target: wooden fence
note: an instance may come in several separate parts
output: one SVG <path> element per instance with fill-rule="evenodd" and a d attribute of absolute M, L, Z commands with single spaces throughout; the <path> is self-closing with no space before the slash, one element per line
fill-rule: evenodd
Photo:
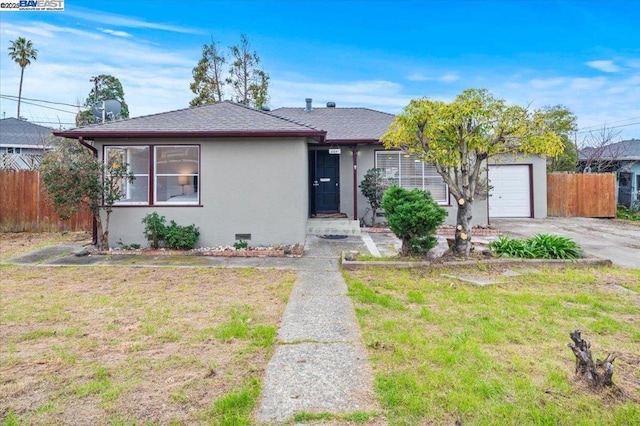
<path fill-rule="evenodd" d="M 38 171 L 24 170 L 14 171 L 0 170 L 0 232 L 32 232 L 55 231 L 86 231 L 91 232 L 92 228 L 91 216 L 88 210 L 84 209 L 74 215 L 67 221 L 62 221 L 47 201 L 44 192 L 41 178 Z"/>
<path fill-rule="evenodd" d="M 616 216 L 616 177 L 614 173 L 573 174 L 563 173 L 549 173 L 547 177 L 547 204 L 548 216 L 563 217 L 583 217 L 608 218 Z"/>

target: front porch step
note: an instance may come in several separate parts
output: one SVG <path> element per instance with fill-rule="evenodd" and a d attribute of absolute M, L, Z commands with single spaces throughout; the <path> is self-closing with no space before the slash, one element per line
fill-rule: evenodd
<path fill-rule="evenodd" d="M 361 235 L 360 224 L 358 220 L 345 219 L 334 219 L 312 218 L 307 221 L 307 234 L 316 235 Z"/>

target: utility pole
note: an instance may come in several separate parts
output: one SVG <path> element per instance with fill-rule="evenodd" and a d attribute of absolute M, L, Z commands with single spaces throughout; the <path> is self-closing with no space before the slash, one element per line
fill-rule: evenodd
<path fill-rule="evenodd" d="M 97 105 L 99 101 L 98 96 L 98 81 L 99 81 L 98 77 L 93 76 L 90 80 L 90 82 L 94 82 L 94 91 L 95 105 Z M 105 120 L 105 103 L 103 99 L 101 111 L 102 109 L 102 124 L 104 124 Z"/>

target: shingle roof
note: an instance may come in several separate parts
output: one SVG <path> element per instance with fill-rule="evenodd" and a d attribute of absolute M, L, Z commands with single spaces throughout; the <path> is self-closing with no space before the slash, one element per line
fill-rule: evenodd
<path fill-rule="evenodd" d="M 599 147 L 587 147 L 580 150 L 579 157 L 581 160 L 592 159 L 600 159 L 625 161 L 636 161 L 640 160 L 640 139 L 632 139 L 630 140 L 626 140 Z"/>
<path fill-rule="evenodd" d="M 107 138 L 112 137 L 164 137 L 245 136 L 305 136 L 323 140 L 325 133 L 308 126 L 236 103 L 228 101 L 219 103 L 173 111 L 73 129 L 56 133 L 56 135 L 73 138 L 82 137 L 88 139 L 99 137 Z"/>
<path fill-rule="evenodd" d="M 271 114 L 290 119 L 295 121 L 327 132 L 326 141 L 364 141 L 371 142 L 378 141 L 387 130 L 395 118 L 394 115 L 366 108 L 326 108 L 314 108 L 309 112 L 304 108 L 280 108 L 273 110 Z"/>
<path fill-rule="evenodd" d="M 14 118 L 0 119 L 0 145 L 5 146 L 29 146 L 36 147 L 44 146 L 47 142 L 47 137 L 54 131 L 52 129 Z"/>

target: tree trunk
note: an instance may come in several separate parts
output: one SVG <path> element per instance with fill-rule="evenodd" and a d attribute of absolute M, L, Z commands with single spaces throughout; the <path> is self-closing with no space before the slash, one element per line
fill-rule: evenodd
<path fill-rule="evenodd" d="M 458 199 L 457 221 L 455 235 L 455 239 L 452 250 L 455 255 L 468 257 L 470 255 L 471 245 L 471 231 L 472 209 L 472 202 L 463 198 Z"/>
<path fill-rule="evenodd" d="M 587 382 L 590 387 L 595 388 L 599 388 L 605 386 L 613 386 L 612 382 L 613 368 L 612 364 L 616 357 L 616 355 L 610 353 L 604 361 L 598 360 L 594 363 L 590 347 L 590 342 L 581 338 L 581 331 L 577 328 L 569 335 L 574 343 L 567 346 L 572 349 L 576 360 L 575 373 L 578 377 Z M 602 370 L 601 374 L 598 370 Z"/>
<path fill-rule="evenodd" d="M 372 207 L 372 215 L 371 226 L 372 228 L 375 224 L 376 216 L 377 209 Z"/>
<path fill-rule="evenodd" d="M 403 237 L 402 242 L 400 253 L 401 256 L 408 256 L 409 254 L 409 239 L 404 238 Z"/>
<path fill-rule="evenodd" d="M 17 108 L 17 119 L 20 120 L 20 111 L 21 101 L 21 97 L 23 82 L 24 67 L 21 67 L 21 71 L 19 87 L 18 103 Z"/>
<path fill-rule="evenodd" d="M 109 250 L 108 233 L 108 229 L 109 215 L 107 212 L 106 226 L 103 228 L 100 212 L 94 214 L 94 218 L 96 223 L 96 245 L 99 250 Z"/>

